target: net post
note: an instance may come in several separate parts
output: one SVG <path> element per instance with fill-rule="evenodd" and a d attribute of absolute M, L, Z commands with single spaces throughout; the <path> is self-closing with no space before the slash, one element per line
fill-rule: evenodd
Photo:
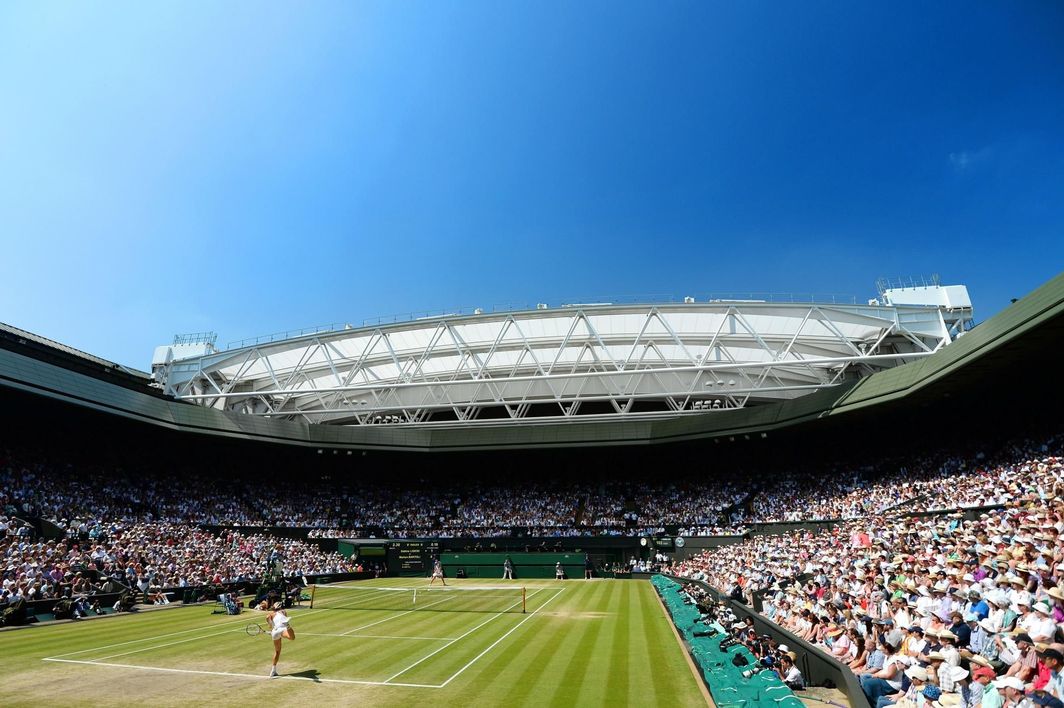
<path fill-rule="evenodd" d="M 317 586 L 316 584 L 311 586 L 310 610 L 314 608 L 314 600 Z"/>
<path fill-rule="evenodd" d="M 412 607 L 416 608 L 417 590 L 416 586 L 413 590 L 412 595 Z"/>
<path fill-rule="evenodd" d="M 526 613 L 526 588 L 522 586 L 521 590 L 522 594 L 521 606 L 522 604 L 522 614 Z"/>

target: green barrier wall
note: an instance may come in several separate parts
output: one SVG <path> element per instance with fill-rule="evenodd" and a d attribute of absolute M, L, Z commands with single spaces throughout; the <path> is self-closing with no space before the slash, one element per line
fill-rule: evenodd
<path fill-rule="evenodd" d="M 474 578 L 502 578 L 504 561 L 508 555 L 514 567 L 514 578 L 554 578 L 556 563 L 561 562 L 568 578 L 582 578 L 584 570 L 584 553 L 440 553 L 440 559 L 447 577 L 455 577 L 459 569 L 464 570 L 467 577 Z"/>
<path fill-rule="evenodd" d="M 694 632 L 707 630 L 707 626 L 699 621 L 699 611 L 694 605 L 685 603 L 680 584 L 661 575 L 656 575 L 651 580 L 700 671 L 716 705 L 721 708 L 752 708 L 756 706 L 771 706 L 775 708 L 805 708 L 803 704 L 775 673 L 764 671 L 747 678 L 742 675 L 743 671 L 757 668 L 757 659 L 742 645 L 720 650 L 720 643 L 728 634 L 718 625 L 712 625 L 719 633 L 713 637 L 695 637 Z M 737 655 L 744 657 L 748 664 L 737 667 L 733 662 Z"/>

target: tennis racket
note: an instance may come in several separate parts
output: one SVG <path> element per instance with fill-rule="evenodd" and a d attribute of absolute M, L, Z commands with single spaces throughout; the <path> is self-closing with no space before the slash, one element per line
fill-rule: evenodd
<path fill-rule="evenodd" d="M 266 631 L 263 627 L 258 624 L 252 624 L 246 625 L 246 633 L 250 636 L 258 636 L 266 633 Z"/>

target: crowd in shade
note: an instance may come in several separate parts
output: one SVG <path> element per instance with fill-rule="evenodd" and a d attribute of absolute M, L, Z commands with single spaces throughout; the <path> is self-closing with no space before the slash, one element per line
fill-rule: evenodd
<path fill-rule="evenodd" d="M 758 536 L 687 559 L 673 568 L 677 575 L 697 579 L 760 609 L 765 616 L 848 665 L 857 674 L 870 705 L 924 705 L 924 696 L 935 693 L 936 705 L 1025 706 L 1024 700 L 1045 705 L 1064 698 L 1064 527 L 1064 464 L 1059 437 L 1039 445 L 1014 446 L 1011 459 L 953 463 L 964 474 L 908 479 L 903 497 L 920 502 L 907 504 L 904 511 L 999 505 L 986 511 L 911 515 L 904 513 L 874 513 L 820 530 Z M 849 492 L 841 492 L 835 510 L 852 503 Z"/>
<path fill-rule="evenodd" d="M 195 473 L 159 476 L 62 464 L 0 452 L 0 505 L 11 515 L 41 516 L 74 533 L 95 535 L 109 522 L 308 527 L 319 537 L 358 535 L 382 537 L 500 537 L 519 529 L 521 535 L 555 537 L 673 533 L 686 536 L 743 534 L 754 523 L 828 519 L 855 519 L 902 510 L 931 510 L 999 504 L 1008 498 L 1007 484 L 1024 455 L 1023 445 L 1012 445 L 989 457 L 980 452 L 887 461 L 850 469 L 806 470 L 751 476 L 733 473 L 725 480 L 693 476 L 670 481 L 613 482 L 573 484 L 570 480 L 539 481 L 469 480 L 361 481 L 356 485 L 330 480 L 321 484 L 289 485 L 280 497 L 270 487 L 239 476 L 202 477 Z"/>

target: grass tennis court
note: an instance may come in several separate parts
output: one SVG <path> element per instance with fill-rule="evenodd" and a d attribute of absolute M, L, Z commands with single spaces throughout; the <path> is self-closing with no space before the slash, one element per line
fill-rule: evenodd
<path fill-rule="evenodd" d="M 242 705 L 281 700 L 320 705 L 358 704 L 403 705 L 424 701 L 440 705 L 705 705 L 705 700 L 649 582 L 599 580 L 587 582 L 514 581 L 515 588 L 525 587 L 526 613 L 508 605 L 521 599 L 520 591 L 492 591 L 501 596 L 482 603 L 434 592 L 419 595 L 422 608 L 411 610 L 399 600 L 377 601 L 371 597 L 405 594 L 385 591 L 345 593 L 329 588 L 329 601 L 291 611 L 297 641 L 285 643 L 279 666 L 281 678 L 267 679 L 273 646 L 268 636 L 248 636 L 246 625 L 263 619 L 263 613 L 245 612 L 239 616 L 213 615 L 209 606 L 184 607 L 121 617 L 0 632 L 0 705 L 39 705 L 42 700 L 69 705 L 115 705 L 133 700 L 159 705 Z M 387 578 L 357 584 L 360 588 L 425 586 L 427 580 Z M 423 606 L 432 602 L 473 611 L 440 611 Z M 484 587 L 488 581 L 448 581 L 462 588 Z"/>

